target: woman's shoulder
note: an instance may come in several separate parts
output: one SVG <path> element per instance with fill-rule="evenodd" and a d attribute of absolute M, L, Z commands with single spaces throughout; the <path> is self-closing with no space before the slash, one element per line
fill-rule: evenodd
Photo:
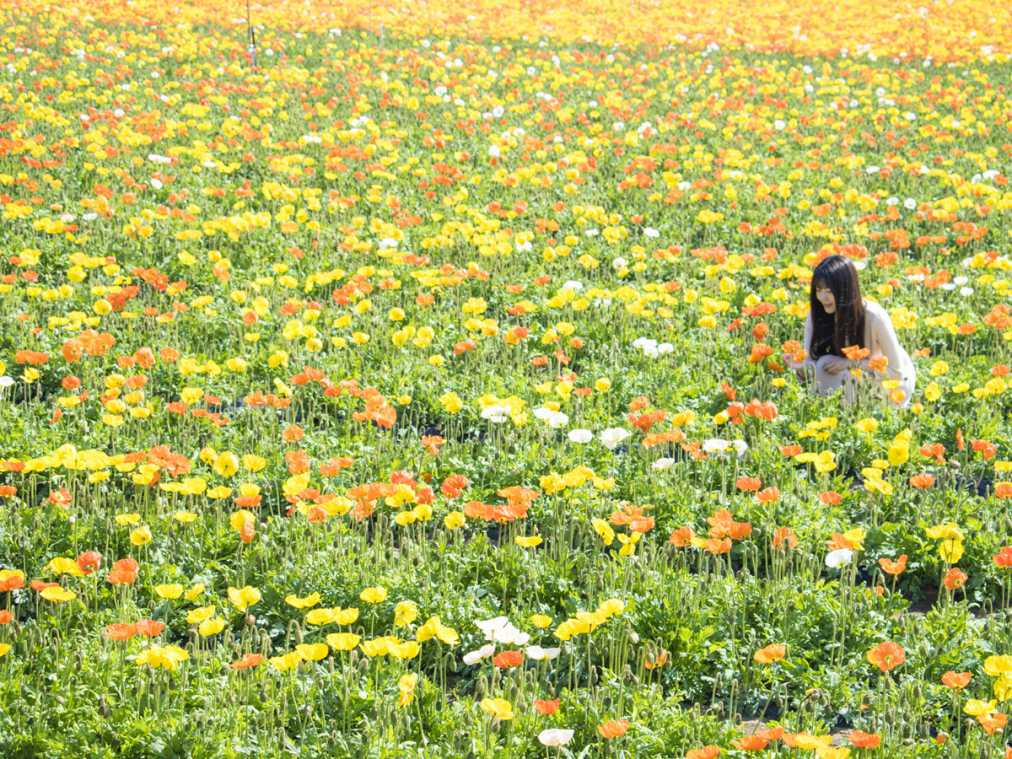
<path fill-rule="evenodd" d="M 869 315 L 878 320 L 888 318 L 888 314 L 883 306 L 876 302 L 869 300 L 864 300 L 864 306 L 866 315 Z"/>

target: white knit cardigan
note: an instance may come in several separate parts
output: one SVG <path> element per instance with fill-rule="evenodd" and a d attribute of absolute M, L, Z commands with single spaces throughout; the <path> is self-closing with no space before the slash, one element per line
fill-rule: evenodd
<path fill-rule="evenodd" d="M 900 380 L 909 398 L 916 383 L 916 370 L 912 359 L 899 342 L 889 315 L 882 306 L 874 302 L 865 300 L 865 310 L 864 347 L 868 348 L 871 356 L 882 355 L 887 358 L 886 374 L 888 378 Z M 809 312 L 805 324 L 803 349 L 807 352 L 812 338 L 813 322 Z M 804 365 L 814 366 L 815 362 L 811 357 L 806 355 Z"/>

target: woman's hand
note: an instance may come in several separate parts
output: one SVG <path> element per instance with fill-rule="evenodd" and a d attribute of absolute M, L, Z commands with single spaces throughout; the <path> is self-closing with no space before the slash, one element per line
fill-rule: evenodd
<path fill-rule="evenodd" d="M 831 355 L 823 356 L 823 367 L 826 372 L 834 375 L 850 368 L 851 364 L 849 360 L 842 357 Z"/>

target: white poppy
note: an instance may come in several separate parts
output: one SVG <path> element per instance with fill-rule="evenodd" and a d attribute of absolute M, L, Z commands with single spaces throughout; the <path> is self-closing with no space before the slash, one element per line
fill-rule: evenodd
<path fill-rule="evenodd" d="M 510 407 L 506 405 L 496 404 L 483 409 L 481 413 L 482 418 L 496 424 L 505 423 L 510 417 Z"/>
<path fill-rule="evenodd" d="M 488 637 L 489 633 L 496 630 L 509 623 L 508 617 L 503 616 L 500 616 L 486 620 L 475 621 L 476 626 Z"/>
<path fill-rule="evenodd" d="M 609 428 L 599 432 L 599 438 L 603 444 L 610 450 L 614 450 L 619 444 L 631 436 L 631 432 L 624 428 Z"/>
<path fill-rule="evenodd" d="M 830 552 L 826 555 L 825 560 L 826 566 L 833 569 L 840 568 L 849 564 L 853 557 L 853 550 L 842 548 Z"/>
<path fill-rule="evenodd" d="M 530 638 L 529 634 L 519 631 L 504 615 L 489 620 L 479 621 L 475 623 L 484 633 L 487 640 L 494 642 L 502 642 L 510 645 L 523 646 L 529 642 Z"/>
<path fill-rule="evenodd" d="M 669 469 L 674 463 L 674 458 L 659 458 L 652 463 L 651 468 L 656 471 L 661 471 Z"/>
<path fill-rule="evenodd" d="M 555 659 L 561 653 L 561 648 L 543 648 L 537 645 L 527 647 L 526 652 L 527 657 L 536 661 Z"/>
<path fill-rule="evenodd" d="M 568 438 L 570 442 L 581 444 L 589 443 L 593 438 L 593 433 L 591 430 L 583 429 L 573 429 L 568 434 Z"/>
<path fill-rule="evenodd" d="M 544 407 L 540 407 L 534 410 L 533 415 L 540 420 L 544 422 L 553 429 L 557 429 L 566 425 L 569 421 L 569 417 L 564 413 L 556 411 Z"/>
<path fill-rule="evenodd" d="M 494 644 L 488 644 L 476 650 L 469 652 L 463 656 L 463 662 L 467 665 L 472 665 L 494 654 L 495 648 Z"/>
<path fill-rule="evenodd" d="M 702 447 L 704 452 L 708 454 L 717 453 L 724 453 L 734 448 L 739 458 L 748 450 L 748 444 L 743 440 L 738 439 L 731 441 L 718 438 L 711 438 L 704 441 Z"/>
<path fill-rule="evenodd" d="M 566 426 L 569 421 L 569 416 L 562 412 L 552 412 L 551 416 L 547 421 L 548 426 L 555 430 Z"/>
<path fill-rule="evenodd" d="M 545 729 L 538 734 L 538 739 L 541 744 L 547 747 L 561 747 L 566 745 L 572 738 L 575 730 L 567 729 L 553 728 L 555 729 Z"/>
<path fill-rule="evenodd" d="M 651 338 L 643 337 L 639 337 L 633 342 L 633 346 L 641 350 L 645 356 L 653 358 L 657 357 L 659 354 L 659 350 L 657 341 Z"/>
<path fill-rule="evenodd" d="M 721 453 L 726 452 L 730 447 L 730 441 L 717 438 L 711 438 L 705 440 L 702 445 L 702 449 L 706 454 Z"/>

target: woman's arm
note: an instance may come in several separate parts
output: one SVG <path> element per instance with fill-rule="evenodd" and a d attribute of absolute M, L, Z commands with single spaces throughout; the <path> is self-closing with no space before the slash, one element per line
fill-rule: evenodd
<path fill-rule="evenodd" d="M 888 360 L 886 369 L 889 376 L 911 379 L 903 375 L 910 372 L 909 358 L 899 342 L 891 319 L 885 309 L 877 305 L 868 311 L 873 315 L 872 328 L 874 332 L 874 339 L 882 349 L 882 353 Z"/>

